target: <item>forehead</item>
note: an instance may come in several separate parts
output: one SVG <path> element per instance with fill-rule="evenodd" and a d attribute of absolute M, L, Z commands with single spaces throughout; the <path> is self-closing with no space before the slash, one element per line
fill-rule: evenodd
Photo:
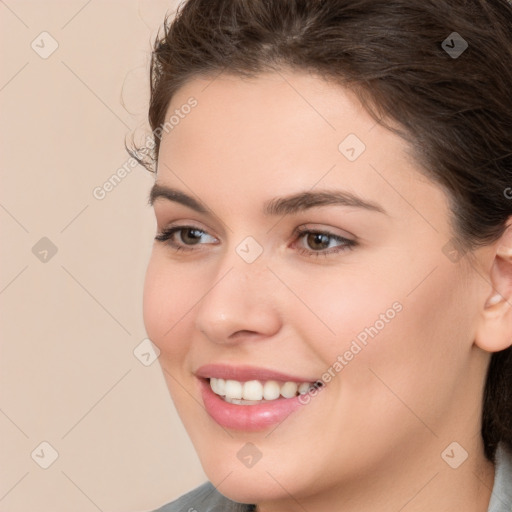
<path fill-rule="evenodd" d="M 292 143 L 313 141 L 317 144 L 319 138 L 327 138 L 326 142 L 336 143 L 345 134 L 355 132 L 363 139 L 375 127 L 375 122 L 359 103 L 354 94 L 347 90 L 313 75 L 288 72 L 264 73 L 251 79 L 230 75 L 221 75 L 210 78 L 193 79 L 176 92 L 168 108 L 166 119 L 183 108 L 192 97 L 197 101 L 197 105 L 183 121 L 173 129 L 173 135 L 189 136 L 189 127 L 197 138 L 224 143 L 246 143 L 245 150 L 253 149 L 254 153 L 264 154 L 263 142 L 287 143 L 288 148 Z"/>
<path fill-rule="evenodd" d="M 425 186 L 444 203 L 444 194 L 420 172 L 420 166 L 411 158 L 408 143 L 377 123 L 362 106 L 353 93 L 338 85 L 306 73 L 280 72 L 263 74 L 250 79 L 229 75 L 193 79 L 176 92 L 168 108 L 166 118 L 179 117 L 179 121 L 171 130 L 163 133 L 159 156 L 158 179 L 162 184 L 177 185 L 183 180 L 203 195 L 211 195 L 215 189 L 236 202 L 236 196 L 242 200 L 288 194 L 317 187 L 342 187 L 372 200 L 378 198 L 386 210 L 399 212 L 411 208 L 411 203 L 421 209 L 425 204 Z M 184 107 L 193 101 L 194 108 Z"/>

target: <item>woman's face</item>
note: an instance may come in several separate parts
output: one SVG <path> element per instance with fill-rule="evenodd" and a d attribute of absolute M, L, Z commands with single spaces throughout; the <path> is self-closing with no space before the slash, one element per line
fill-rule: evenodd
<path fill-rule="evenodd" d="M 478 438 L 482 384 L 489 355 L 474 346 L 478 300 L 486 283 L 452 246 L 447 198 L 442 189 L 425 178 L 407 152 L 406 142 L 377 124 L 347 90 L 305 74 L 286 72 L 261 75 L 251 80 L 226 75 L 190 81 L 173 97 L 165 119 L 175 116 L 162 136 L 156 184 L 186 195 L 204 207 L 201 211 L 181 202 L 168 190 L 160 188 L 152 195 L 158 232 L 181 226 L 167 241 L 155 241 L 146 276 L 144 299 L 144 318 L 148 336 L 161 351 L 160 360 L 173 401 L 197 451 L 207 476 L 227 497 L 246 502 L 314 495 L 348 482 L 355 489 L 371 478 L 375 485 L 392 485 L 381 477 L 412 469 L 429 473 L 451 471 L 440 455 L 454 441 L 470 452 Z M 212 391 L 207 377 L 238 381 L 228 386 L 234 397 L 248 380 L 247 397 L 271 396 L 276 389 L 287 397 L 295 394 L 294 383 L 322 381 L 323 387 L 308 394 L 247 405 L 229 403 Z"/>

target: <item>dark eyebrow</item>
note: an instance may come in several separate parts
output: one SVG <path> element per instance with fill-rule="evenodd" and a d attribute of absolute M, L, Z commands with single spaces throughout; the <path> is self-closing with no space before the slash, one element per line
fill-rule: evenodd
<path fill-rule="evenodd" d="M 347 191 L 335 190 L 326 190 L 324 191 L 308 191 L 280 198 L 275 198 L 265 203 L 264 211 L 265 215 L 284 215 L 291 214 L 305 210 L 314 207 L 330 205 L 338 205 L 361 208 L 386 214 L 384 209 L 378 204 L 364 200 L 354 194 Z"/>
<path fill-rule="evenodd" d="M 188 195 L 176 189 L 161 185 L 155 183 L 152 187 L 149 194 L 148 203 L 151 207 L 158 198 L 163 198 L 187 206 L 200 213 L 208 213 L 208 209 L 200 202 Z"/>
<path fill-rule="evenodd" d="M 264 206 L 263 213 L 268 216 L 281 215 L 290 215 L 314 207 L 330 205 L 338 205 L 361 208 L 386 214 L 386 211 L 378 204 L 364 200 L 352 193 L 347 191 L 334 190 L 326 190 L 324 191 L 308 191 L 280 198 L 275 198 L 266 202 Z M 192 197 L 178 190 L 161 185 L 155 183 L 151 189 L 148 202 L 151 206 L 158 198 L 162 198 L 182 204 L 200 213 L 208 213 L 209 211 L 207 207 Z"/>

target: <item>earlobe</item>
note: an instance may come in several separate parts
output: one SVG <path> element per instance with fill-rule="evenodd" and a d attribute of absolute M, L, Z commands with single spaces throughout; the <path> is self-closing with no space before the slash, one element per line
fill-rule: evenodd
<path fill-rule="evenodd" d="M 508 300 L 498 293 L 492 295 L 485 305 L 481 313 L 480 322 L 475 340 L 475 344 L 480 348 L 489 352 L 498 352 L 506 349 L 512 345 L 512 303 Z"/>
<path fill-rule="evenodd" d="M 512 346 L 512 223 L 510 223 L 500 239 L 495 243 L 497 247 L 489 276 L 492 287 L 492 291 L 486 299 L 481 311 L 475 342 L 478 347 L 489 352 L 498 352 Z"/>
<path fill-rule="evenodd" d="M 484 306 L 485 310 L 486 309 L 490 308 L 503 301 L 506 300 L 501 294 L 497 292 L 492 295 L 487 300 Z"/>

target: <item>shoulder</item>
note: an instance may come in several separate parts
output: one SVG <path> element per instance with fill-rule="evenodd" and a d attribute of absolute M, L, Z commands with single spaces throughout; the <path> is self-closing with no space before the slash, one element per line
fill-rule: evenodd
<path fill-rule="evenodd" d="M 248 505 L 237 503 L 225 497 L 215 488 L 211 482 L 205 482 L 205 483 L 190 491 L 168 504 L 154 511 L 155 512 L 245 512 L 252 509 Z"/>
<path fill-rule="evenodd" d="M 488 512 L 508 512 L 512 511 L 512 451 L 506 447 L 505 443 L 500 443 L 496 451 L 495 470 L 495 479 L 490 502 Z"/>

